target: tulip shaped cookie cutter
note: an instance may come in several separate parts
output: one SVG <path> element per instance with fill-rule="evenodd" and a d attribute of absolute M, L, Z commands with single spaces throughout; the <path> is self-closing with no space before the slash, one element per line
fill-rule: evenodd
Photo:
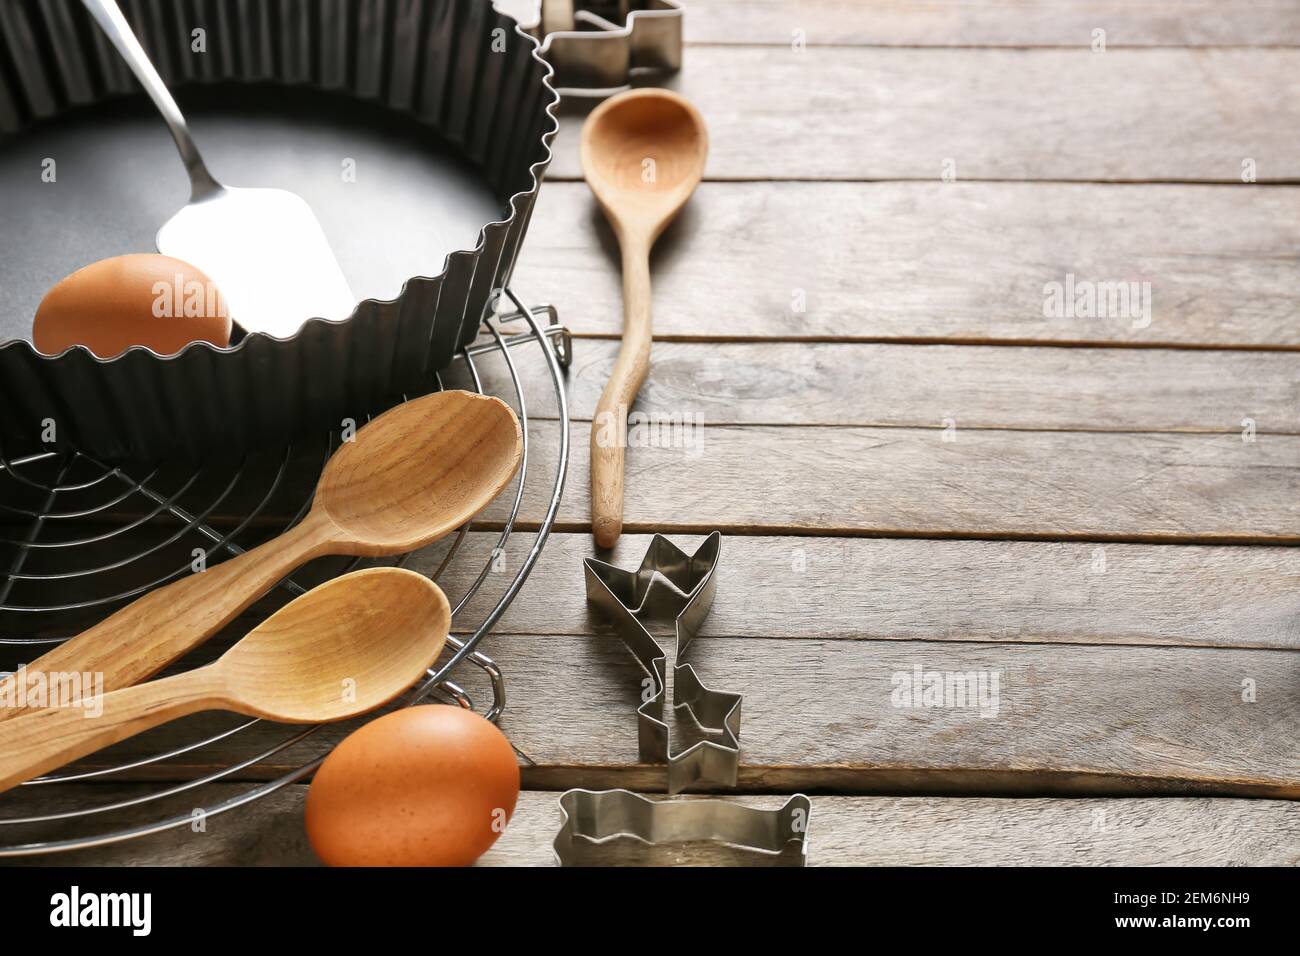
<path fill-rule="evenodd" d="M 661 535 L 655 535 L 639 568 L 631 572 L 592 558 L 584 559 L 587 600 L 611 617 L 619 635 L 649 676 L 651 696 L 637 709 L 639 757 L 644 762 L 667 763 L 668 791 L 671 795 L 701 781 L 735 787 L 739 767 L 740 695 L 708 689 L 685 656 L 714 599 L 721 535 L 715 531 L 689 556 Z M 650 845 L 708 841 L 769 855 L 773 865 L 804 866 L 811 806 L 807 797 L 798 793 L 776 810 L 762 810 L 727 801 L 698 799 L 652 800 L 626 790 L 592 791 L 575 788 L 559 798 L 563 822 L 552 847 L 561 866 L 580 864 L 580 847 L 628 835 Z M 655 617 L 675 620 L 676 648 L 673 670 L 673 707 L 686 707 L 701 727 L 720 735 L 723 741 L 702 740 L 674 755 L 665 715 L 667 657 L 643 621 Z"/>
<path fill-rule="evenodd" d="M 667 74 L 681 69 L 683 43 L 682 30 L 684 9 L 678 0 L 536 0 L 535 23 L 524 28 L 541 42 L 541 53 L 555 69 L 554 84 L 562 95 L 606 96 L 629 88 L 632 70 L 648 69 Z"/>
<path fill-rule="evenodd" d="M 792 795 L 780 809 L 764 810 L 716 799 L 652 800 L 626 790 L 592 791 L 577 789 L 564 793 L 559 802 L 564 821 L 553 845 L 557 862 L 563 867 L 582 863 L 581 846 L 598 844 L 626 835 L 652 845 L 709 841 L 769 855 L 770 866 L 805 866 L 807 851 L 807 833 L 812 806 L 806 795 Z"/>
<path fill-rule="evenodd" d="M 621 639 L 632 652 L 651 680 L 650 695 L 637 710 L 639 757 L 642 762 L 667 764 L 667 789 L 671 795 L 701 781 L 734 787 L 738 778 L 741 695 L 713 690 L 705 686 L 687 659 L 691 642 L 711 607 L 716 589 L 715 571 L 720 552 L 720 533 L 712 532 L 692 555 L 686 555 L 664 536 L 655 535 L 639 568 L 631 572 L 592 558 L 584 559 L 587 599 L 611 618 Z M 676 648 L 673 670 L 673 708 L 686 708 L 703 730 L 719 735 L 722 741 L 700 740 L 678 754 L 673 752 L 664 710 L 667 693 L 666 654 L 642 621 L 651 618 L 675 618 Z"/>

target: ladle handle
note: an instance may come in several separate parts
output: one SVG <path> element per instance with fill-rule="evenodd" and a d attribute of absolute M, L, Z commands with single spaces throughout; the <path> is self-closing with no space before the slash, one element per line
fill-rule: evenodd
<path fill-rule="evenodd" d="M 0 792 L 163 723 L 202 710 L 222 707 L 219 676 L 213 667 L 208 667 L 111 693 L 99 693 L 94 686 L 82 687 L 86 694 L 74 705 L 48 707 L 0 725 Z"/>
<path fill-rule="evenodd" d="M 149 593 L 0 682 L 0 722 L 45 705 L 26 689 L 63 680 L 69 675 L 92 674 L 109 691 L 135 684 L 153 675 L 222 629 L 292 570 L 308 560 L 331 551 L 331 526 L 311 512 L 303 522 L 284 534 L 242 554 Z"/>
<path fill-rule="evenodd" d="M 648 243 L 625 238 L 622 247 L 624 326 L 621 347 L 612 372 L 597 406 L 591 433 L 591 513 L 594 538 L 600 547 L 611 548 L 620 538 L 623 523 L 626 431 L 628 413 L 648 372 L 652 337 L 651 324 L 651 292 Z"/>

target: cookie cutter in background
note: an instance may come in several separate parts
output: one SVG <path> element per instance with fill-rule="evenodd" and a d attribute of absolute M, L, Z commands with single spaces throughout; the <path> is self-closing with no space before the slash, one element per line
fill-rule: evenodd
<path fill-rule="evenodd" d="M 629 89 L 632 71 L 641 70 L 672 73 L 681 69 L 683 44 L 683 5 L 677 0 L 534 0 L 534 23 L 523 28 L 540 40 L 542 54 L 555 70 L 554 84 L 562 96 L 606 96 Z"/>
<path fill-rule="evenodd" d="M 621 836 L 631 836 L 647 844 L 656 845 L 709 841 L 768 855 L 768 866 L 805 866 L 807 854 L 807 833 L 812 806 L 808 798 L 801 794 L 790 797 L 780 809 L 764 810 L 716 799 L 652 800 L 626 790 L 596 792 L 578 789 L 566 792 L 559 800 L 564 822 L 553 844 L 556 860 L 562 867 L 582 863 L 582 847 L 603 843 Z"/>
<path fill-rule="evenodd" d="M 588 601 L 610 617 L 620 637 L 652 680 L 651 696 L 637 709 L 639 758 L 644 763 L 667 763 L 667 791 L 673 795 L 698 782 L 735 786 L 738 774 L 741 695 L 706 688 L 687 658 L 691 642 L 711 608 L 716 588 L 715 570 L 720 554 L 720 533 L 715 531 L 689 557 L 664 536 L 655 535 L 637 571 L 627 571 L 593 558 L 584 559 L 584 574 Z M 649 618 L 675 619 L 676 647 L 673 669 L 673 708 L 687 708 L 702 729 L 720 736 L 722 741 L 702 740 L 675 754 L 663 713 L 667 696 L 666 654 L 642 621 Z"/>

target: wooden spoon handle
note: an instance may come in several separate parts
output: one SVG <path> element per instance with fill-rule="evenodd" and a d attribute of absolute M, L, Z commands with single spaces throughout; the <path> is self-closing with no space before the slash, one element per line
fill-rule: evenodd
<path fill-rule="evenodd" d="M 86 700 L 76 707 L 51 707 L 28 714 L 0 725 L 0 792 L 91 753 L 173 719 L 207 709 L 216 709 L 226 705 L 220 694 L 220 675 L 214 665 Z"/>
<path fill-rule="evenodd" d="M 101 682 L 104 691 L 126 687 L 150 677 L 223 628 L 288 573 L 307 560 L 330 551 L 330 523 L 313 518 L 313 511 L 302 523 L 277 538 L 200 573 L 196 573 L 147 594 L 76 637 L 49 652 L 0 683 L 0 722 L 47 705 L 29 688 L 52 687 L 74 675 Z"/>
<path fill-rule="evenodd" d="M 648 372 L 652 337 L 651 326 L 651 292 L 648 247 L 640 243 L 625 241 L 623 248 L 624 327 L 621 347 L 610 378 L 597 405 L 591 432 L 591 511 L 593 534 L 598 545 L 607 549 L 616 543 L 622 531 L 624 497 L 625 435 L 628 413 Z"/>

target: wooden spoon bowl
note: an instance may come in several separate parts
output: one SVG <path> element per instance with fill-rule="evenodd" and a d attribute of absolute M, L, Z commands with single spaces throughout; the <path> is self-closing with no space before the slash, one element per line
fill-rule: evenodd
<path fill-rule="evenodd" d="M 684 205 L 703 176 L 708 140 L 704 121 L 694 106 L 678 95 L 662 89 L 638 89 L 608 99 L 591 113 L 583 128 L 581 146 L 584 176 L 621 241 L 626 237 L 643 240 L 647 249 Z"/>
<path fill-rule="evenodd" d="M 497 496 L 515 475 L 521 457 L 522 433 L 520 424 L 510 407 L 497 398 L 459 391 L 441 393 L 401 405 L 372 420 L 351 442 L 344 443 L 329 460 L 319 482 L 311 520 L 328 519 L 333 526 L 332 537 L 341 552 L 374 557 L 415 550 L 457 528 Z"/>
<path fill-rule="evenodd" d="M 192 671 L 77 701 L 67 706 L 49 707 L 0 723 L 0 791 L 161 724 L 197 712 L 220 709 L 291 723 L 317 723 L 345 719 L 380 707 L 411 687 L 435 660 L 445 644 L 451 617 L 447 600 L 435 583 L 414 572 L 396 568 L 375 568 L 339 577 L 301 596 L 263 622 L 213 664 Z"/>
<path fill-rule="evenodd" d="M 418 573 L 396 568 L 375 568 L 333 579 L 279 610 L 228 651 L 217 663 L 231 702 L 243 713 L 289 723 L 331 722 L 379 708 L 409 687 L 441 652 L 449 630 L 451 614 L 446 596 L 433 582 Z"/>

